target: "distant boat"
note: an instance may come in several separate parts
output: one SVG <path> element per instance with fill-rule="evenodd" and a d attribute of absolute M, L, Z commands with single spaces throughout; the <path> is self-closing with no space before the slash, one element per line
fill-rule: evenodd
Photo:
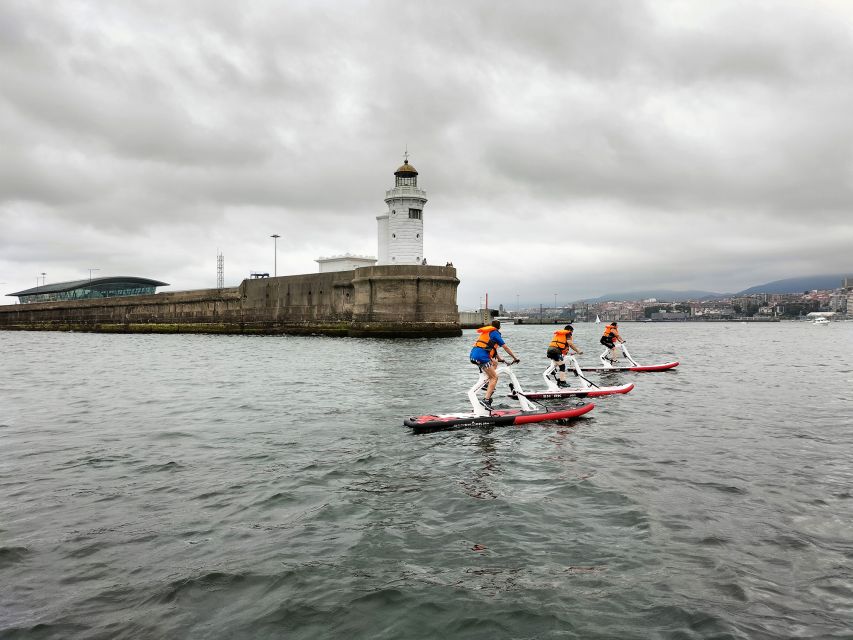
<path fill-rule="evenodd" d="M 830 320 L 828 318 L 824 317 L 818 317 L 818 318 L 814 320 L 813 324 L 818 325 L 826 325 L 830 324 Z"/>
<path fill-rule="evenodd" d="M 600 318 L 597 314 L 595 322 L 596 324 L 600 324 L 601 322 Z"/>

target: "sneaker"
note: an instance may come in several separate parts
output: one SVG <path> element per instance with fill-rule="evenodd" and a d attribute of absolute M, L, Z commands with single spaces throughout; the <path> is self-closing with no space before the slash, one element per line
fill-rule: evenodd
<path fill-rule="evenodd" d="M 557 382 L 557 386 L 561 388 L 565 388 L 571 386 L 566 382 L 561 380 Z"/>
<path fill-rule="evenodd" d="M 492 399 L 490 398 L 484 398 L 480 400 L 480 404 L 487 409 L 491 410 L 492 408 Z"/>

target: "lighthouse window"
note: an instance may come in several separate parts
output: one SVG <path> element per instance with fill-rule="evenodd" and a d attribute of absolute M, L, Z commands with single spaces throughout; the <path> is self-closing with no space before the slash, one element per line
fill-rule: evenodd
<path fill-rule="evenodd" d="M 412 219 L 422 219 L 422 210 L 413 208 L 409 208 L 409 218 Z"/>
<path fill-rule="evenodd" d="M 396 234 L 392 233 L 392 238 L 396 238 Z"/>

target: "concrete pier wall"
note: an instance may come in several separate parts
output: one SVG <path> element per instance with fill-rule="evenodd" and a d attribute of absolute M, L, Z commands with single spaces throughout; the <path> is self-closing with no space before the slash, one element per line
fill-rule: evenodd
<path fill-rule="evenodd" d="M 460 327 L 464 329 L 477 328 L 487 326 L 491 320 L 489 311 L 485 309 L 478 311 L 459 312 Z"/>
<path fill-rule="evenodd" d="M 455 294 L 459 283 L 454 267 L 388 265 L 336 272 L 244 280 L 239 287 L 74 301 L 7 305 L 0 306 L 0 330 L 70 330 L 98 332 L 312 334 L 385 337 L 457 336 L 461 334 Z"/>

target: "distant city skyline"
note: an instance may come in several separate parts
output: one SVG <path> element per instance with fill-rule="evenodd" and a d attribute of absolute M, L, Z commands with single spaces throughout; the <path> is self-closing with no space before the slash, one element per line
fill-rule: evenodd
<path fill-rule="evenodd" d="M 789 293 L 755 293 L 730 295 L 711 298 L 685 298 L 645 299 L 625 298 L 602 301 L 577 301 L 558 307 L 550 307 L 541 303 L 537 305 L 517 305 L 514 309 L 502 304 L 490 307 L 489 311 L 505 317 L 525 319 L 532 323 L 558 324 L 564 322 L 651 321 L 712 321 L 731 320 L 774 321 L 820 315 L 842 319 L 853 319 L 853 278 L 845 278 L 841 287 Z M 471 312 L 461 314 L 466 322 L 471 323 Z M 478 310 L 472 315 L 483 317 L 484 311 Z"/>
<path fill-rule="evenodd" d="M 853 278 L 844 274 L 833 274 L 811 277 L 785 279 L 754 285 L 740 291 L 720 292 L 689 290 L 655 290 L 651 289 L 632 292 L 611 292 L 600 296 L 564 301 L 557 294 L 557 308 L 562 308 L 580 303 L 596 304 L 610 302 L 633 302 L 648 301 L 675 302 L 705 300 L 715 298 L 726 299 L 739 296 L 790 294 L 800 294 L 804 292 L 837 290 L 843 288 L 850 288 Z M 502 305 L 508 310 L 519 308 L 537 308 L 552 309 L 556 307 L 550 301 L 540 300 L 522 300 L 520 293 L 512 304 L 490 298 L 490 308 L 497 308 Z M 486 296 L 482 296 L 479 304 L 484 304 Z"/>
<path fill-rule="evenodd" d="M 133 4 L 6 2 L 0 8 L 0 280 L 4 294 L 51 282 L 124 274 L 172 282 L 171 290 L 216 287 L 218 253 L 224 256 L 224 285 L 233 286 L 254 271 L 287 275 L 317 271 L 316 257 L 345 253 L 377 255 L 376 217 L 406 149 L 430 201 L 424 213 L 424 256 L 431 265 L 452 262 L 460 272 L 459 308 L 473 308 L 484 293 L 510 306 L 516 299 L 573 301 L 613 292 L 665 288 L 732 292 L 781 278 L 851 271 L 853 239 L 853 125 L 853 5 L 841 2 L 546 2 L 524 5 L 441 1 L 430 4 L 211 2 L 149 6 Z"/>

